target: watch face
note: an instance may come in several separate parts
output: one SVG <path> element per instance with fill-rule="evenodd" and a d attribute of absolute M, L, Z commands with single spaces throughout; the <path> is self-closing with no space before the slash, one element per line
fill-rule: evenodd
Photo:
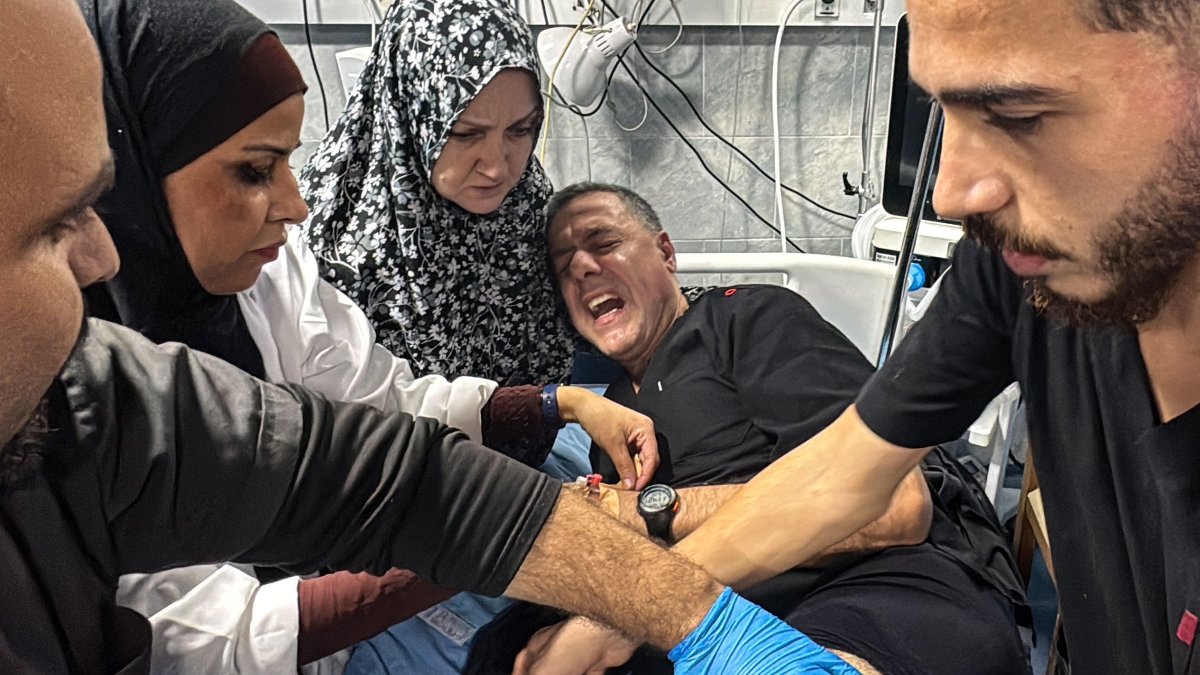
<path fill-rule="evenodd" d="M 639 495 L 639 501 L 642 509 L 648 512 L 656 512 L 669 508 L 672 504 L 675 498 L 674 492 L 669 487 L 661 485 L 649 486 Z"/>

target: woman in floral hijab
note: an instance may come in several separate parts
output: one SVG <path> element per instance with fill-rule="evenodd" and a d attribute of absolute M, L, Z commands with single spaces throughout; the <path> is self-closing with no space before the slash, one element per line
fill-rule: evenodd
<path fill-rule="evenodd" d="M 373 322 L 383 345 L 410 363 L 416 374 L 471 375 L 509 384 L 559 382 L 568 376 L 575 340 L 546 269 L 543 209 L 553 188 L 532 152 L 543 113 L 537 84 L 535 52 L 529 28 L 503 0 L 396 0 L 343 114 L 301 174 L 301 189 L 313 212 L 302 233 L 319 259 L 325 278 L 357 302 Z"/>

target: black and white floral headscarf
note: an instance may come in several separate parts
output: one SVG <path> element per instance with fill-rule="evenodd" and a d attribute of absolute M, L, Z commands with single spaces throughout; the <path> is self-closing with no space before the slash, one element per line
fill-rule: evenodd
<path fill-rule="evenodd" d="M 429 177 L 453 124 L 486 84 L 504 68 L 522 68 L 536 78 L 537 63 L 530 29 L 503 0 L 398 0 L 390 9 L 344 113 L 301 173 L 301 189 L 313 211 L 302 233 L 318 258 L 325 278 L 360 304 L 375 325 L 382 344 L 411 363 L 415 374 L 472 375 L 510 384 L 559 382 L 568 375 L 575 339 L 549 276 L 546 262 L 544 208 L 553 186 L 532 156 L 525 172 L 496 213 L 474 215 L 437 194 Z"/>

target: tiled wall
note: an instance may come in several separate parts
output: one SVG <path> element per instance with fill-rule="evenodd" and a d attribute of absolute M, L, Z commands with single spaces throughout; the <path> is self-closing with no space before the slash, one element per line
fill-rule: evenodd
<path fill-rule="evenodd" d="M 780 238 L 752 215 L 705 172 L 694 154 L 653 108 L 641 128 L 627 133 L 617 123 L 632 128 L 642 116 L 642 97 L 628 76 L 619 72 L 611 92 L 616 114 L 606 108 L 585 121 L 561 108 L 553 109 L 545 165 L 556 186 L 587 179 L 625 184 L 641 192 L 659 212 L 680 251 L 780 251 Z M 781 161 L 785 182 L 833 209 L 854 215 L 858 198 L 842 195 L 841 173 L 848 172 L 855 182 L 861 171 L 861 128 L 872 33 L 869 28 L 799 28 L 788 29 L 782 45 L 780 79 Z M 770 66 L 775 34 L 774 28 L 688 27 L 679 43 L 667 53 L 649 57 L 681 86 L 710 125 L 771 173 L 772 169 Z M 768 220 L 772 221 L 774 185 L 702 127 L 680 96 L 631 51 L 627 59 L 649 92 L 716 173 Z M 824 213 L 787 194 L 785 198 L 789 237 L 807 251 L 850 255 L 849 236 L 854 221 Z M 367 43 L 366 32 L 354 27 L 319 26 L 314 29 L 314 47 L 333 119 L 345 101 L 333 53 Z M 874 169 L 876 186 L 880 184 L 894 31 L 884 29 L 876 107 Z M 308 93 L 302 151 L 296 154 L 299 163 L 316 145 L 325 131 L 319 94 L 314 85 Z M 316 84 L 302 31 L 286 26 L 280 32 L 311 86 Z M 674 37 L 675 29 L 644 29 L 638 42 L 651 51 L 664 48 Z"/>

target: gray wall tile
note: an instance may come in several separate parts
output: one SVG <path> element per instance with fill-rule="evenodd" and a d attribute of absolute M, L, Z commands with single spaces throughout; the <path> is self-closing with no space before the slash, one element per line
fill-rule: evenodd
<path fill-rule="evenodd" d="M 851 171 L 852 175 L 860 171 L 861 142 L 855 137 L 814 138 L 785 138 L 781 140 L 782 168 L 785 183 L 831 209 L 854 215 L 857 208 L 857 198 L 842 195 L 841 171 Z M 785 191 L 784 195 L 785 213 L 790 238 L 850 236 L 853 220 L 829 215 Z M 744 198 L 773 223 L 774 183 L 756 172 L 740 158 L 735 158 L 730 176 L 730 185 L 736 185 Z M 735 236 L 752 237 L 770 237 L 771 231 L 739 205 L 731 201 L 726 205 L 728 229 Z M 771 138 L 745 138 L 738 141 L 739 146 L 769 172 L 773 170 L 771 159 L 773 151 Z"/>
<path fill-rule="evenodd" d="M 852 104 L 857 29 L 830 29 L 799 27 L 786 31 L 781 48 L 779 86 L 781 133 L 785 135 L 846 135 L 852 132 Z M 706 44 L 705 108 L 721 130 L 739 135 L 768 136 L 772 134 L 771 67 L 775 30 L 768 28 L 745 28 L 742 34 L 740 51 L 736 41 L 731 44 Z M 737 31 L 723 30 L 713 37 L 723 41 L 732 36 L 737 39 Z M 732 128 L 736 108 L 737 128 Z"/>
<path fill-rule="evenodd" d="M 677 139 L 657 139 L 654 143 L 637 141 L 632 144 L 631 161 L 631 186 L 642 194 L 658 212 L 665 228 L 677 238 L 721 238 L 721 213 L 725 193 L 718 183 L 700 168 L 695 156 L 682 140 Z M 708 139 L 695 139 L 692 143 L 718 175 L 728 162 L 728 150 L 717 141 Z"/>
<path fill-rule="evenodd" d="M 589 141 L 582 139 L 550 139 L 546 151 L 545 169 L 556 189 L 581 181 L 612 183 L 625 186 L 631 184 L 630 139 L 597 138 Z"/>

